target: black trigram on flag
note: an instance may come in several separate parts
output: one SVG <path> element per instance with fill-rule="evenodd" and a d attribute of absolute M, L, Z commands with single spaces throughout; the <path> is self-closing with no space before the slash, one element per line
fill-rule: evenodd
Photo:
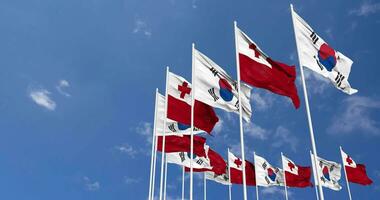
<path fill-rule="evenodd" d="M 169 130 L 171 130 L 173 132 L 177 132 L 176 128 L 175 127 L 174 123 L 173 123 L 168 126 Z"/>
<path fill-rule="evenodd" d="M 217 75 L 219 72 L 213 67 L 211 67 L 210 70 L 213 74 L 214 76 L 218 76 Z"/>
<path fill-rule="evenodd" d="M 340 87 L 342 82 L 345 78 L 345 76 L 340 73 L 339 71 L 335 79 L 335 81 L 338 87 Z"/>
<path fill-rule="evenodd" d="M 215 88 L 210 88 L 208 91 L 208 92 L 214 100 L 216 102 L 219 98 L 215 93 Z"/>
<path fill-rule="evenodd" d="M 185 153 L 183 152 L 179 152 L 179 155 L 182 163 L 183 162 L 185 161 Z"/>
<path fill-rule="evenodd" d="M 200 159 L 199 158 L 196 162 L 197 164 L 202 165 L 204 161 Z"/>
<path fill-rule="evenodd" d="M 319 39 L 319 38 L 316 34 L 315 32 L 312 32 L 310 36 L 311 39 L 314 44 L 316 44 L 316 43 Z"/>

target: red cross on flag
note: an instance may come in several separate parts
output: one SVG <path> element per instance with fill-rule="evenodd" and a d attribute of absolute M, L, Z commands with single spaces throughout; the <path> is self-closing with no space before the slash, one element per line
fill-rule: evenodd
<path fill-rule="evenodd" d="M 191 123 L 191 90 L 192 92 L 191 84 L 183 78 L 173 73 L 169 72 L 168 77 L 168 100 L 167 117 L 182 124 L 189 126 Z M 212 107 L 208 105 L 197 100 L 195 100 L 194 105 L 194 126 L 209 133 L 210 133 L 215 125 L 219 120 L 217 116 Z"/>
<path fill-rule="evenodd" d="M 284 156 L 282 156 L 282 163 L 285 174 L 286 185 L 289 187 L 303 187 L 312 186 L 312 183 L 310 182 L 311 174 L 311 168 L 309 167 L 304 167 L 297 165 L 291 160 L 288 158 Z"/>
<path fill-rule="evenodd" d="M 366 168 L 364 164 L 358 164 L 347 154 L 341 149 L 341 154 L 343 162 L 346 172 L 348 181 L 350 182 L 359 184 L 364 185 L 368 185 L 372 184 L 372 181 L 368 176 L 366 172 Z"/>
<path fill-rule="evenodd" d="M 229 166 L 231 183 L 234 184 L 243 184 L 243 180 L 242 167 L 243 163 L 242 160 L 230 152 L 228 152 L 228 162 Z M 250 162 L 246 160 L 245 163 L 246 185 L 256 186 L 255 170 L 254 165 Z"/>
<path fill-rule="evenodd" d="M 296 77 L 296 71 L 294 66 L 290 66 L 273 60 L 264 54 L 264 53 L 246 34 L 236 27 L 235 34 L 236 34 L 237 50 L 239 55 L 240 71 L 241 80 L 252 86 L 266 89 L 272 92 L 280 95 L 289 97 L 292 101 L 296 109 L 300 107 L 300 102 L 295 83 Z"/>

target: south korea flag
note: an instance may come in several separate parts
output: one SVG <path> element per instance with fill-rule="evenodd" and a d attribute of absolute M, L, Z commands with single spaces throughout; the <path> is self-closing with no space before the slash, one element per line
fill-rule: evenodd
<path fill-rule="evenodd" d="M 292 9 L 292 15 L 295 34 L 300 64 L 329 79 L 333 83 L 335 87 L 344 92 L 350 95 L 356 93 L 358 90 L 352 88 L 349 83 L 348 80 L 353 62 L 352 60 L 344 55 L 340 52 L 335 50 L 327 43 Z"/>

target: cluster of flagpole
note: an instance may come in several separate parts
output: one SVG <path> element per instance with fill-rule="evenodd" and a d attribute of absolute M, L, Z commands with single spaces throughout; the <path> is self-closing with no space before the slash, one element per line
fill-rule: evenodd
<path fill-rule="evenodd" d="M 324 200 L 324 195 L 320 177 L 321 175 L 318 169 L 318 155 L 314 133 L 311 113 L 309 104 L 307 88 L 303 68 L 305 64 L 302 60 L 300 51 L 301 47 L 297 39 L 301 35 L 296 31 L 295 14 L 292 3 L 290 6 L 298 57 L 306 112 L 311 144 L 311 150 L 312 170 L 315 186 L 316 195 L 317 199 Z M 247 200 L 247 187 L 246 166 L 246 161 L 244 139 L 243 116 L 242 100 L 241 71 L 239 56 L 238 34 L 240 34 L 236 21 L 234 21 L 234 35 L 237 78 L 238 104 L 240 142 L 242 165 L 241 164 L 242 172 L 243 199 Z M 159 200 L 166 200 L 167 170 L 168 164 L 165 151 L 166 137 L 165 129 L 167 125 L 167 121 L 166 119 L 168 107 L 168 91 L 169 67 L 166 67 L 166 74 L 165 97 L 165 107 L 163 125 L 162 146 L 159 189 Z M 158 100 L 158 89 L 156 89 L 156 95 L 154 117 L 154 121 L 152 141 L 152 145 L 148 199 L 151 200 L 155 199 L 155 183 L 156 169 L 157 147 L 158 136 L 155 132 L 158 126 L 162 125 L 157 124 L 158 118 L 158 112 L 157 108 Z M 194 133 L 195 125 L 194 121 L 195 105 L 195 94 L 196 87 L 192 87 L 191 93 L 190 114 L 190 158 L 194 159 Z M 193 175 L 194 171 L 193 166 L 193 162 L 190 162 L 189 172 L 189 199 L 193 200 L 193 191 L 194 179 Z M 192 72 L 191 81 L 194 85 L 196 75 L 196 71 L 194 66 L 195 62 L 195 45 L 193 42 L 192 47 Z M 230 163 L 229 159 L 227 161 L 229 182 L 228 186 L 229 200 L 232 200 L 232 190 Z M 185 166 L 182 166 L 182 193 L 181 198 L 185 200 Z M 203 175 L 203 189 L 204 193 L 203 198 L 207 200 L 207 183 L 206 172 Z M 349 199 L 352 200 L 346 168 L 343 167 L 346 181 Z M 284 180 L 285 199 L 288 200 L 287 179 L 284 171 Z M 256 183 L 256 199 L 259 200 L 259 185 Z M 340 86 L 344 78 L 335 84 L 340 87 Z M 353 88 L 345 88 L 341 87 L 340 89 L 346 91 Z M 255 163 L 257 155 L 254 151 L 254 156 Z M 342 161 L 344 166 L 345 161 L 342 155 Z M 227 149 L 228 156 L 231 150 Z M 284 158 L 282 151 L 281 153 L 281 158 Z M 255 169 L 255 177 L 257 177 L 257 173 Z M 339 151 L 343 152 L 341 146 Z M 283 169 L 286 167 L 282 164 Z"/>

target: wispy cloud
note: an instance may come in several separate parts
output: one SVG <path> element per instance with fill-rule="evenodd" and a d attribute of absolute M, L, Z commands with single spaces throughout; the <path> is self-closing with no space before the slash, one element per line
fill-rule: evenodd
<path fill-rule="evenodd" d="M 217 135 L 219 135 L 221 132 L 223 128 L 223 123 L 225 122 L 221 119 L 220 118 L 217 124 L 216 124 L 213 130 L 213 132 Z"/>
<path fill-rule="evenodd" d="M 140 183 L 142 179 L 140 178 L 125 177 L 124 180 L 125 183 L 128 184 L 135 184 Z"/>
<path fill-rule="evenodd" d="M 245 123 L 244 126 L 244 131 L 247 135 L 257 139 L 264 140 L 265 140 L 269 137 L 267 136 L 271 133 L 269 131 L 263 128 L 256 124 L 252 123 Z"/>
<path fill-rule="evenodd" d="M 192 0 L 192 8 L 195 9 L 198 7 L 197 2 L 197 0 Z"/>
<path fill-rule="evenodd" d="M 367 16 L 371 14 L 374 14 L 380 11 L 380 3 L 373 3 L 370 1 L 363 1 L 359 7 L 360 8 L 353 9 L 349 11 L 349 14 L 351 14 L 359 16 Z"/>
<path fill-rule="evenodd" d="M 146 138 L 146 139 L 151 145 L 152 141 L 153 131 L 152 124 L 148 122 L 142 122 L 135 128 L 135 132 L 141 135 Z"/>
<path fill-rule="evenodd" d="M 92 181 L 89 177 L 85 176 L 84 175 L 83 180 L 85 185 L 85 189 L 89 191 L 96 191 L 100 189 L 100 183 L 97 181 Z"/>
<path fill-rule="evenodd" d="M 260 190 L 261 194 L 266 195 L 278 195 L 285 196 L 285 192 L 283 187 L 264 187 L 262 188 L 264 189 Z M 292 191 L 291 193 L 288 189 L 288 197 L 292 195 Z"/>
<path fill-rule="evenodd" d="M 125 154 L 132 158 L 135 158 L 135 156 L 138 152 L 138 151 L 134 149 L 131 145 L 127 144 L 122 144 L 124 145 L 115 146 L 114 148 L 121 153 Z"/>
<path fill-rule="evenodd" d="M 288 129 L 282 126 L 278 126 L 274 134 L 274 138 L 275 138 L 272 144 L 272 146 L 277 148 L 285 146 L 290 147 L 291 150 L 295 152 L 299 141 L 298 140 Z"/>
<path fill-rule="evenodd" d="M 371 113 L 376 110 L 380 109 L 380 101 L 368 97 L 358 96 L 350 96 L 344 100 L 342 106 L 338 111 L 339 115 L 336 115 L 333 117 L 331 125 L 328 127 L 327 132 L 331 134 L 335 134 L 337 135 L 351 133 L 357 131 L 361 133 L 365 133 L 373 135 L 380 135 L 380 127 L 379 123 L 371 117 Z"/>
<path fill-rule="evenodd" d="M 252 93 L 251 98 L 252 102 L 253 100 L 253 110 L 256 111 L 265 111 L 272 107 L 273 103 L 275 99 L 273 95 L 273 94 L 270 93 L 266 91 L 262 91 L 256 90 Z"/>
<path fill-rule="evenodd" d="M 71 95 L 63 90 L 65 90 L 65 89 L 70 87 L 70 85 L 68 81 L 66 80 L 60 80 L 57 86 L 56 87 L 57 91 L 62 95 L 68 97 L 72 96 Z"/>
<path fill-rule="evenodd" d="M 145 21 L 141 19 L 136 19 L 134 23 L 135 23 L 134 27 L 132 32 L 135 34 L 142 34 L 147 37 L 148 37 L 148 38 L 152 36 L 152 33 L 150 29 Z"/>
<path fill-rule="evenodd" d="M 309 91 L 313 94 L 321 94 L 325 93 L 326 89 L 330 86 L 332 86 L 332 85 L 328 79 L 308 69 L 304 68 L 304 71 L 305 79 L 307 79 L 306 86 L 307 84 L 308 91 Z M 301 79 L 299 79 L 300 84 L 302 84 L 301 81 Z"/>
<path fill-rule="evenodd" d="M 49 97 L 50 93 L 48 90 L 41 88 L 39 89 L 30 89 L 29 93 L 29 97 L 38 105 L 43 107 L 51 111 L 54 111 L 56 108 L 56 103 L 52 100 L 50 96 Z"/>

